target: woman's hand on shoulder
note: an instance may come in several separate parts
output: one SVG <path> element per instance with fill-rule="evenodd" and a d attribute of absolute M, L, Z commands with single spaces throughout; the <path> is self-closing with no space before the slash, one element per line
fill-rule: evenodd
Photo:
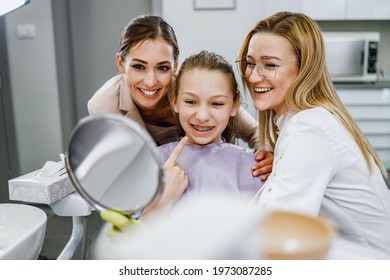
<path fill-rule="evenodd" d="M 257 162 L 256 164 L 252 166 L 252 172 L 253 176 L 260 176 L 260 179 L 264 181 L 267 180 L 271 173 L 273 168 L 274 154 L 270 152 L 263 150 L 261 150 L 257 152 L 256 157 Z"/>

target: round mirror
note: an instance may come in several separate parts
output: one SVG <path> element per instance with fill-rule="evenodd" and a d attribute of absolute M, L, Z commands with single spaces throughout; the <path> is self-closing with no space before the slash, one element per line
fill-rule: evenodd
<path fill-rule="evenodd" d="M 139 124 L 124 116 L 107 114 L 99 116 L 88 116 L 82 119 L 73 130 L 66 155 L 66 167 L 70 177 L 78 192 L 99 211 L 109 209 L 131 214 L 144 208 L 152 201 L 158 192 L 162 181 L 163 170 L 156 152 L 156 145 L 148 133 Z"/>

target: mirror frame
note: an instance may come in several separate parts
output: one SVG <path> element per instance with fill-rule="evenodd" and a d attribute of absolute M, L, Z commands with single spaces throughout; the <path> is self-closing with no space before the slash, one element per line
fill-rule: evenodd
<path fill-rule="evenodd" d="M 108 210 L 116 211 L 125 214 L 132 214 L 142 209 L 115 209 L 108 206 L 104 205 L 90 195 L 83 187 L 72 168 L 70 162 L 70 154 L 72 142 L 79 129 L 92 122 L 99 121 L 100 119 L 113 121 L 123 125 L 133 132 L 143 141 L 155 162 L 158 167 L 158 185 L 154 194 L 154 195 L 147 204 L 142 207 L 144 208 L 150 204 L 153 200 L 161 191 L 164 179 L 164 170 L 156 151 L 157 146 L 156 144 L 148 132 L 136 122 L 129 118 L 121 115 L 109 114 L 102 114 L 98 116 L 87 116 L 81 119 L 74 128 L 68 141 L 68 145 L 65 154 L 65 166 L 69 176 L 77 191 L 83 198 L 97 210 L 101 212 Z"/>

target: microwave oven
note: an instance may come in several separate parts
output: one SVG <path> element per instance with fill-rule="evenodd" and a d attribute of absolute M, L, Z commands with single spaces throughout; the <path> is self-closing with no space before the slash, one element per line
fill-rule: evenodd
<path fill-rule="evenodd" d="M 379 32 L 324 32 L 323 35 L 324 40 L 327 66 L 333 82 L 375 82 L 377 79 L 377 62 L 380 37 Z"/>

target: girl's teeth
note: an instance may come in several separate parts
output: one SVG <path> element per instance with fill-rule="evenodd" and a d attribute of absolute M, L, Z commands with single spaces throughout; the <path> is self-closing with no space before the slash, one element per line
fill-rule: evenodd
<path fill-rule="evenodd" d="M 193 128 L 198 131 L 203 132 L 208 131 L 212 129 L 212 127 L 201 127 L 193 125 L 192 126 Z"/>

